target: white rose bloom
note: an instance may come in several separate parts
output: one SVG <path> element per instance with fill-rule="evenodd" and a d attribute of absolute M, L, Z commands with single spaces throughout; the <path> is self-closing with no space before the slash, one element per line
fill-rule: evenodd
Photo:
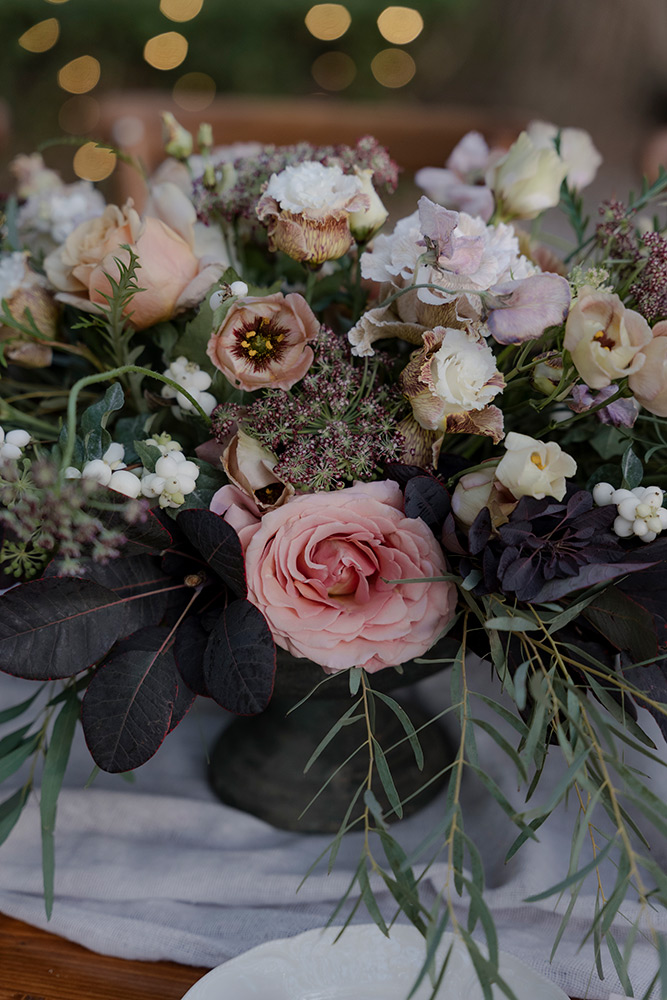
<path fill-rule="evenodd" d="M 602 156 L 594 145 L 589 133 L 582 129 L 567 127 L 560 131 L 560 157 L 567 170 L 566 179 L 569 187 L 578 191 L 592 182 L 602 161 Z M 554 142 L 559 130 L 555 124 L 538 121 L 529 123 L 527 134 L 537 148 L 554 148 Z"/>
<path fill-rule="evenodd" d="M 433 391 L 445 404 L 444 415 L 482 409 L 491 403 L 496 394 L 502 391 L 502 385 L 489 383 L 498 373 L 493 352 L 485 342 L 470 337 L 465 330 L 447 329 L 442 344 L 431 360 L 431 372 L 433 380 Z"/>
<path fill-rule="evenodd" d="M 344 174 L 339 166 L 327 166 L 315 161 L 306 161 L 299 164 L 287 167 L 278 174 L 272 174 L 263 195 L 274 198 L 282 210 L 297 214 L 305 214 L 311 216 L 327 216 L 337 211 L 346 210 L 348 203 L 357 195 L 364 192 L 360 177 Z"/>
<path fill-rule="evenodd" d="M 506 437 L 504 443 L 507 452 L 496 468 L 496 478 L 518 499 L 524 496 L 531 496 L 537 499 L 542 499 L 548 495 L 562 501 L 566 491 L 565 479 L 571 477 L 576 473 L 577 467 L 575 460 L 564 452 L 556 442 L 543 442 L 515 432 L 510 432 Z"/>
<path fill-rule="evenodd" d="M 567 172 L 567 167 L 554 148 L 542 148 L 534 143 L 527 132 L 522 132 L 510 149 L 488 172 L 487 181 L 503 211 L 515 218 L 533 218 L 545 210 L 558 204 L 560 197 L 560 189 Z"/>

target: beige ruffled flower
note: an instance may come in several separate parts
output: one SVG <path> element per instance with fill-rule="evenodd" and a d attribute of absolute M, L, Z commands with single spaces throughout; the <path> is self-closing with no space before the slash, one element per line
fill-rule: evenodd
<path fill-rule="evenodd" d="M 584 286 L 570 309 L 565 329 L 564 346 L 571 354 L 574 365 L 584 381 L 591 388 L 600 389 L 610 385 L 612 381 L 625 376 L 633 375 L 640 370 L 645 363 L 646 357 L 642 350 L 652 339 L 651 329 L 642 315 L 625 307 L 617 295 L 594 290 L 589 286 Z"/>
<path fill-rule="evenodd" d="M 13 318 L 19 322 L 29 323 L 28 312 L 45 340 L 52 340 L 56 337 L 58 310 L 51 292 L 47 289 L 45 279 L 30 269 L 27 261 L 28 255 L 21 252 L 0 254 L 0 300 L 4 300 Z M 52 350 L 50 346 L 36 339 L 27 336 L 9 326 L 0 324 L 0 341 L 4 342 L 4 356 L 6 360 L 21 367 L 32 368 L 48 367 L 52 359 Z"/>
<path fill-rule="evenodd" d="M 505 385 L 502 375 L 497 369 L 493 352 L 472 325 L 466 330 L 439 327 L 423 334 L 423 347 L 414 353 L 400 377 L 401 385 L 412 406 L 415 419 L 424 428 L 445 433 L 468 433 L 488 435 L 496 442 L 503 437 L 503 421 L 501 411 L 490 403 Z"/>
<path fill-rule="evenodd" d="M 272 175 L 256 208 L 257 217 L 266 225 L 270 250 L 279 250 L 314 269 L 326 261 L 340 258 L 348 251 L 354 240 L 349 226 L 351 213 L 371 209 L 371 199 L 364 191 L 360 177 L 344 174 L 339 166 L 326 167 L 319 162 L 307 161 L 287 168 L 277 174 Z"/>

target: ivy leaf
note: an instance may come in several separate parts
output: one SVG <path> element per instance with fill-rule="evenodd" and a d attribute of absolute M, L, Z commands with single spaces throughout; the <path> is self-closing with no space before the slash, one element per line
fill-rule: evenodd
<path fill-rule="evenodd" d="M 156 463 L 162 456 L 162 454 L 157 446 L 145 444 L 142 440 L 134 440 L 133 444 L 135 452 L 145 468 L 152 473 L 154 472 Z"/>

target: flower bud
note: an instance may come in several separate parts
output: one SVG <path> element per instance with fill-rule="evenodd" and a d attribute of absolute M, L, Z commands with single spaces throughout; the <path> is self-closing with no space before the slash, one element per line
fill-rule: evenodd
<path fill-rule="evenodd" d="M 163 133 L 164 147 L 165 151 L 168 155 L 181 160 L 185 160 L 191 155 L 193 148 L 193 139 L 192 134 L 183 127 L 179 123 L 171 112 L 162 112 Z"/>
<path fill-rule="evenodd" d="M 351 232 L 357 243 L 367 243 L 383 225 L 388 216 L 388 212 L 377 193 L 372 182 L 373 171 L 369 169 L 361 169 L 355 166 L 355 173 L 361 181 L 361 192 L 369 196 L 369 206 L 349 213 L 349 224 Z"/>
<path fill-rule="evenodd" d="M 213 145 L 213 133 L 211 123 L 201 123 L 199 127 L 197 138 L 197 142 L 200 152 L 210 151 Z"/>

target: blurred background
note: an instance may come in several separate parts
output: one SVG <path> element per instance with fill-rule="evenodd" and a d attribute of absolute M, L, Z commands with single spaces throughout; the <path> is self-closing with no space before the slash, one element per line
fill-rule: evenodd
<path fill-rule="evenodd" d="M 667 122 L 667 3 L 659 0 L 410 0 L 409 7 L 378 0 L 346 0 L 345 4 L 285 0 L 0 0 L 0 35 L 4 42 L 0 68 L 2 161 L 54 139 L 43 155 L 71 181 L 76 175 L 105 182 L 111 192 L 126 182 L 111 155 L 77 140 L 104 139 L 141 156 L 151 170 L 160 157 L 158 111 L 167 108 L 190 127 L 201 119 L 213 122 L 216 143 L 250 139 L 290 142 L 300 138 L 331 142 L 348 141 L 373 131 L 408 171 L 419 165 L 441 165 L 458 138 L 470 128 L 479 128 L 495 141 L 508 141 L 533 117 L 589 129 L 606 162 L 589 198 L 613 191 L 621 195 L 662 157 L 660 130 Z M 6 168 L 0 179 L 4 190 L 11 184 Z"/>

